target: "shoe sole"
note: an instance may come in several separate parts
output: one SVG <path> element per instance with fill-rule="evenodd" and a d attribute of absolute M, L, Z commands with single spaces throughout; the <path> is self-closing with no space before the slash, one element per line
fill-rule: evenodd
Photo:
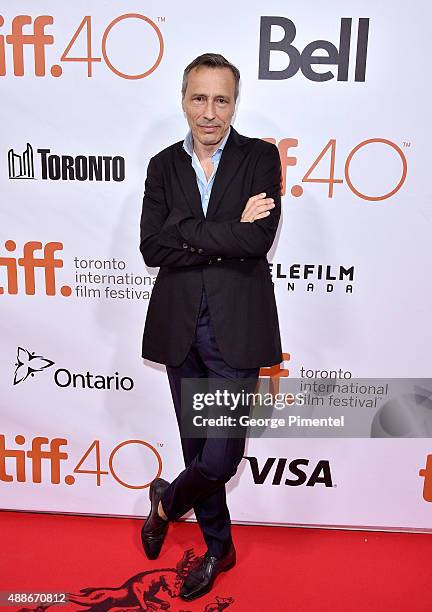
<path fill-rule="evenodd" d="M 185 596 L 179 595 L 179 596 L 182 600 L 187 601 L 191 601 L 205 595 L 206 594 L 211 591 L 215 584 L 220 573 L 225 572 L 232 568 L 236 565 L 236 558 L 235 560 L 220 571 L 220 572 L 211 585 L 208 586 L 204 591 L 200 591 L 198 594 L 184 597 Z"/>

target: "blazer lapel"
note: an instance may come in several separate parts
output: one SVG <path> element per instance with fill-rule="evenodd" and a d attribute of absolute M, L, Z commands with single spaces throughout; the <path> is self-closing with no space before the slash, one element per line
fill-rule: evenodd
<path fill-rule="evenodd" d="M 220 204 L 225 191 L 236 174 L 245 154 L 245 147 L 243 146 L 246 139 L 242 143 L 242 138 L 238 132 L 231 125 L 231 131 L 222 153 L 214 179 L 207 211 L 206 219 L 211 220 L 214 218 L 216 211 Z"/>
<path fill-rule="evenodd" d="M 201 197 L 197 183 L 196 174 L 191 162 L 191 158 L 187 152 L 183 148 L 181 142 L 177 153 L 175 157 L 174 165 L 178 180 L 191 209 L 196 217 L 203 219 L 205 219 L 202 207 Z"/>
<path fill-rule="evenodd" d="M 179 154 L 176 160 L 176 169 L 178 174 L 178 178 L 192 211 L 198 218 L 210 220 L 213 218 L 225 191 L 231 181 L 237 173 L 239 166 L 245 155 L 244 144 L 248 141 L 243 137 L 231 126 L 231 131 L 222 153 L 214 179 L 210 197 L 206 216 L 205 217 L 202 208 L 201 198 L 197 183 L 196 175 L 191 163 L 191 159 L 188 153 L 180 146 Z"/>

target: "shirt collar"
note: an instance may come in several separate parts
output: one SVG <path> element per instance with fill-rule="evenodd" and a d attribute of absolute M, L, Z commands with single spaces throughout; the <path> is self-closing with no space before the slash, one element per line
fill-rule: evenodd
<path fill-rule="evenodd" d="M 189 130 L 183 142 L 183 148 L 192 158 L 193 150 L 193 141 L 192 132 L 189 128 Z M 213 155 L 219 151 L 223 151 L 224 148 L 231 131 L 231 124 L 226 135 L 222 141 L 220 145 Z"/>

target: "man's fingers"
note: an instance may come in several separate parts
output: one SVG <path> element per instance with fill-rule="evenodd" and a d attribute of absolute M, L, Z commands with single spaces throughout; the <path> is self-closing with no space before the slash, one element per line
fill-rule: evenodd
<path fill-rule="evenodd" d="M 258 214 L 254 217 L 254 221 L 258 219 L 263 218 L 269 215 L 270 215 L 270 211 L 265 211 L 263 212 Z"/>
<path fill-rule="evenodd" d="M 263 201 L 252 206 L 250 210 L 255 212 L 256 213 L 260 213 L 275 207 L 274 201 L 272 199 L 268 199 L 264 201 Z"/>
<path fill-rule="evenodd" d="M 241 218 L 243 219 L 245 216 L 249 218 L 252 217 L 254 218 L 256 215 L 262 213 L 271 209 L 275 207 L 274 202 L 270 199 L 266 199 L 268 200 L 253 203 L 249 209 L 243 211 Z"/>
<path fill-rule="evenodd" d="M 263 212 L 255 215 L 251 214 L 249 214 L 241 218 L 241 222 L 253 222 L 258 219 L 267 217 L 270 213 L 270 211 L 265 211 Z"/>
<path fill-rule="evenodd" d="M 252 210 L 246 215 L 249 221 L 250 220 L 254 220 L 258 215 L 267 216 L 271 213 L 268 206 L 264 208 L 260 208 L 259 210 Z M 275 206 L 273 205 L 272 204 L 271 208 Z"/>
<path fill-rule="evenodd" d="M 267 204 L 261 204 L 257 206 L 254 206 L 247 211 L 242 213 L 241 220 L 243 222 L 253 222 L 254 220 L 268 216 L 270 214 L 270 210 L 275 207 L 274 203 L 269 203 Z"/>
<path fill-rule="evenodd" d="M 243 211 L 242 216 L 250 212 L 256 213 L 257 212 L 261 212 L 270 208 L 274 208 L 274 202 L 273 198 L 265 198 L 254 200 L 249 199 L 248 202 Z"/>
<path fill-rule="evenodd" d="M 254 216 L 251 220 L 252 221 L 254 221 L 261 218 L 264 218 L 270 215 L 270 211 L 264 211 L 255 215 Z"/>
<path fill-rule="evenodd" d="M 266 197 L 266 193 L 262 193 L 258 194 L 254 195 L 256 196 L 251 196 L 248 200 L 245 207 L 244 211 L 248 210 L 255 202 L 261 200 Z"/>

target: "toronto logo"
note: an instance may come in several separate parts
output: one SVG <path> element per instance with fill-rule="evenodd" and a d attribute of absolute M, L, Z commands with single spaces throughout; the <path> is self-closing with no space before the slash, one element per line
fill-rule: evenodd
<path fill-rule="evenodd" d="M 52 153 L 49 148 L 37 148 L 36 152 L 40 156 L 36 158 L 39 162 L 41 180 L 86 181 L 123 181 L 125 177 L 125 158 L 119 155 L 86 155 L 80 154 L 76 155 L 58 154 Z M 35 179 L 34 154 L 33 147 L 27 142 L 25 150 L 21 153 L 16 153 L 12 147 L 8 152 L 8 171 L 10 179 Z"/>
<path fill-rule="evenodd" d="M 40 372 L 54 365 L 54 362 L 39 355 L 37 355 L 33 352 L 31 353 L 26 349 L 18 346 L 17 353 L 17 361 L 15 365 L 16 367 L 14 377 L 14 386 L 24 381 L 29 377 L 33 377 L 36 372 Z"/>
<path fill-rule="evenodd" d="M 175 567 L 162 568 L 141 572 L 133 576 L 117 587 L 91 587 L 83 588 L 77 593 L 70 592 L 67 594 L 68 602 L 81 606 L 87 612 L 130 612 L 164 610 L 171 612 L 192 612 L 183 607 L 187 604 L 178 598 L 182 584 L 188 573 L 201 561 L 201 557 L 196 557 L 192 549 L 187 549 Z M 201 607 L 202 612 L 224 612 L 234 601 L 233 597 L 212 596 L 211 601 Z M 18 612 L 43 612 L 51 605 L 40 605 L 33 608 L 21 608 Z"/>

